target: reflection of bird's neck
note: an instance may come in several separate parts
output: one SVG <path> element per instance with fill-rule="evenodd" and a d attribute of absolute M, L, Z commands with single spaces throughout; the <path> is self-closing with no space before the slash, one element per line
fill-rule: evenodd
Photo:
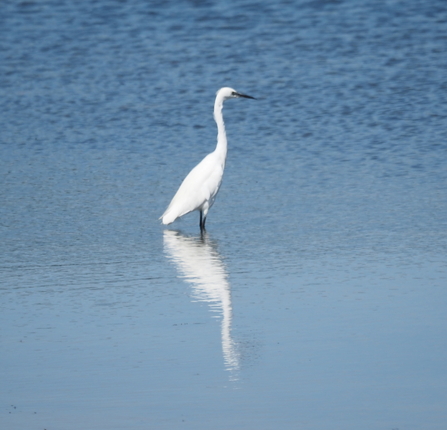
<path fill-rule="evenodd" d="M 225 126 L 223 119 L 222 111 L 223 107 L 223 100 L 218 97 L 215 102 L 214 109 L 214 118 L 216 122 L 218 130 L 217 143 L 216 147 L 215 152 L 221 159 L 224 166 L 227 153 L 227 142 Z"/>

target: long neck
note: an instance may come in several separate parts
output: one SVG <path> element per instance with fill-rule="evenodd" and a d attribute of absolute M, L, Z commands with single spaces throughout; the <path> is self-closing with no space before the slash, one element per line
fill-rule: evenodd
<path fill-rule="evenodd" d="M 215 102 L 214 109 L 214 118 L 216 122 L 218 130 L 217 141 L 215 152 L 218 155 L 222 158 L 222 162 L 225 163 L 227 152 L 227 140 L 225 126 L 223 119 L 222 111 L 223 107 L 223 100 L 219 97 L 217 97 Z"/>

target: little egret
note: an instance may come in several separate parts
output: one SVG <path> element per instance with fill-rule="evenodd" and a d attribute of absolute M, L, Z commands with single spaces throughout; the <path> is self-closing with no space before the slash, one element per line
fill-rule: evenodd
<path fill-rule="evenodd" d="M 168 207 L 164 213 L 160 218 L 165 225 L 170 224 L 180 217 L 193 211 L 199 210 L 200 214 L 200 230 L 204 232 L 206 218 L 209 210 L 213 204 L 222 182 L 227 152 L 227 138 L 222 114 L 223 104 L 224 101 L 231 98 L 244 98 L 255 99 L 253 97 L 239 93 L 232 88 L 224 87 L 217 92 L 214 107 L 214 118 L 216 122 L 218 131 L 216 148 L 213 152 L 209 154 L 195 167 L 190 172 L 183 181 Z"/>

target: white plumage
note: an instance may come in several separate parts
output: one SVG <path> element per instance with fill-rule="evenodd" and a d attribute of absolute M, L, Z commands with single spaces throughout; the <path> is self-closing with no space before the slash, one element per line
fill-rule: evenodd
<path fill-rule="evenodd" d="M 191 171 L 183 181 L 168 207 L 161 218 L 164 225 L 169 224 L 173 222 L 178 218 L 190 212 L 197 210 L 200 212 L 200 228 L 202 232 L 205 228 L 205 223 L 208 212 L 213 204 L 221 184 L 224 170 L 227 152 L 227 141 L 225 127 L 222 114 L 223 102 L 230 98 L 237 98 L 241 97 L 254 99 L 253 97 L 239 93 L 232 88 L 224 87 L 217 92 L 214 107 L 214 116 L 218 129 L 217 144 L 215 150 L 209 154 L 195 167 Z"/>

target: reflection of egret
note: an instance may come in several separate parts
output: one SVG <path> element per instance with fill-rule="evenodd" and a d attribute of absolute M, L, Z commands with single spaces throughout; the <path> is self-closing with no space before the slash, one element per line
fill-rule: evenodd
<path fill-rule="evenodd" d="M 164 234 L 164 248 L 168 258 L 174 262 L 182 277 L 193 286 L 194 297 L 198 300 L 209 303 L 212 309 L 222 314 L 221 336 L 224 359 L 227 370 L 234 371 L 239 369 L 239 357 L 231 336 L 232 311 L 230 286 L 225 268 L 220 256 L 215 248 L 206 235 L 202 235 L 201 238 L 187 237 L 177 232 L 166 230 Z"/>

